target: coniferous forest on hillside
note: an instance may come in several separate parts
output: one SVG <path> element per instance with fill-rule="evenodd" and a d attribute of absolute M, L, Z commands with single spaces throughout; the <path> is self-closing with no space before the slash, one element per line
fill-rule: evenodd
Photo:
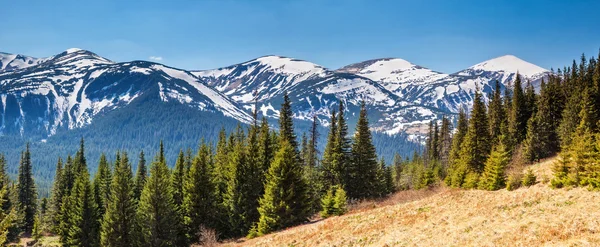
<path fill-rule="evenodd" d="M 136 153 L 114 150 L 100 155 L 96 172 L 90 173 L 89 164 L 96 161 L 86 158 L 83 138 L 76 155 L 57 158 L 55 176 L 49 196 L 40 197 L 32 170 L 35 162 L 28 144 L 21 154 L 17 179 L 8 177 L 6 157 L 0 155 L 0 245 L 4 246 L 26 236 L 38 241 L 42 236 L 57 235 L 62 246 L 188 246 L 208 241 L 207 236 L 222 240 L 244 237 L 253 238 L 308 222 L 315 217 L 327 217 L 344 214 L 351 203 L 385 197 L 399 190 L 420 189 L 436 186 L 486 190 L 513 189 L 534 184 L 537 178 L 526 167 L 535 161 L 559 154 L 561 159 L 554 165 L 551 185 L 557 189 L 565 187 L 586 187 L 592 190 L 600 189 L 600 61 L 582 56 L 580 61 L 554 72 L 542 82 L 537 93 L 532 84 L 517 76 L 510 87 L 502 92 L 499 81 L 486 103 L 478 89 L 469 112 L 462 110 L 455 125 L 447 117 L 438 122 L 431 122 L 425 149 L 408 157 L 395 156 L 390 165 L 377 155 L 364 102 L 354 131 L 349 129 L 342 102 L 332 113 L 328 133 L 319 133 L 316 118 L 306 134 L 296 137 L 290 101 L 286 94 L 280 113 L 278 131 L 271 129 L 266 119 L 259 120 L 254 113 L 254 122 L 247 127 L 240 126 L 230 131 L 220 130 L 216 144 L 201 140 L 198 149 L 181 149 L 175 164 L 167 164 L 163 142 L 156 154 Z M 322 154 L 317 146 L 320 137 L 327 143 Z"/>

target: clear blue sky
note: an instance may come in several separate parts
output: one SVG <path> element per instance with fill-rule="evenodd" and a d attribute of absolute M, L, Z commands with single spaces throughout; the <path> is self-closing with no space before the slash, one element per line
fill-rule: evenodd
<path fill-rule="evenodd" d="M 276 1 L 165 1 L 104 0 L 88 1 L 75 0 L 53 1 L 2 1 L 0 3 L 0 51 L 43 57 L 55 54 L 72 47 L 90 50 L 115 61 L 148 60 L 152 57 L 162 57 L 161 63 L 187 69 L 209 69 L 233 64 L 269 54 L 288 56 L 311 61 L 330 68 L 336 68 L 359 61 L 383 57 L 398 57 L 435 70 L 451 73 L 494 57 L 511 54 L 546 68 L 565 66 L 585 52 L 589 56 L 597 56 L 600 45 L 600 1 L 563 1 L 541 0 L 537 1 L 469 0 L 360 1 L 356 0 L 332 1 L 323 0 L 305 1 L 288 0 Z"/>

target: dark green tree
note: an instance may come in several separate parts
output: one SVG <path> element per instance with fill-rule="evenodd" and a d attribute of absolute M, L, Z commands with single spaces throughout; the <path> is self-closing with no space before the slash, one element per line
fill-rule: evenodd
<path fill-rule="evenodd" d="M 118 154 L 115 164 L 115 169 L 110 188 L 111 191 L 107 209 L 102 222 L 101 229 L 101 246 L 111 247 L 132 246 L 137 246 L 136 225 L 135 217 L 136 215 L 136 202 L 134 196 L 134 187 L 133 174 L 126 153 Z"/>
<path fill-rule="evenodd" d="M 31 233 L 33 228 L 37 207 L 37 193 L 33 175 L 29 142 L 26 146 L 26 150 L 22 154 L 19 169 L 17 188 L 18 198 L 18 211 L 22 219 L 23 219 L 21 227 L 24 232 Z"/>
<path fill-rule="evenodd" d="M 310 208 L 307 192 L 307 185 L 302 174 L 302 168 L 296 160 L 297 154 L 292 145 L 286 141 L 280 142 L 280 148 L 276 155 L 273 163 L 269 169 L 266 182 L 264 195 L 260 200 L 260 205 L 258 209 L 260 214 L 260 218 L 256 228 L 250 234 L 250 236 L 263 235 L 281 229 L 305 222 L 308 220 Z"/>
<path fill-rule="evenodd" d="M 146 163 L 145 155 L 143 151 L 141 151 L 139 155 L 139 159 L 134 184 L 134 196 L 135 200 L 139 201 L 140 196 L 144 186 L 147 179 L 148 173 Z"/>
<path fill-rule="evenodd" d="M 371 130 L 370 132 L 365 103 L 364 100 L 361 104 L 361 108 L 354 138 L 354 142 L 352 146 L 351 166 L 348 170 L 351 178 L 346 184 L 348 197 L 357 199 L 372 198 L 378 195 L 377 189 L 379 181 L 377 179 L 377 157 L 375 147 L 372 141 Z"/>
<path fill-rule="evenodd" d="M 220 228 L 219 222 L 216 217 L 221 217 L 217 212 L 217 193 L 216 189 L 211 178 L 213 173 L 212 168 L 212 164 L 211 153 L 208 146 L 203 142 L 198 153 L 193 159 L 192 166 L 184 184 L 184 199 L 183 208 L 185 213 L 184 222 L 191 241 L 199 239 L 200 230 L 200 226 L 212 228 L 216 228 L 224 234 L 225 229 Z"/>
<path fill-rule="evenodd" d="M 150 175 L 147 180 L 141 195 L 137 210 L 137 220 L 140 230 L 140 246 L 152 246 L 156 247 L 165 246 L 177 246 L 178 232 L 181 228 L 177 212 L 177 207 L 174 202 L 172 184 L 170 178 L 170 173 L 164 158 L 163 149 L 161 144 L 161 149 L 150 167 Z"/>

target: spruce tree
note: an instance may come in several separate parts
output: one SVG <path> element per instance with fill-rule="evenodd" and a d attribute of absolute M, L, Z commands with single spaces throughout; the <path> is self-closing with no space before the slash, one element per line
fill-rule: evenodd
<path fill-rule="evenodd" d="M 527 123 L 529 112 L 527 104 L 527 100 L 523 91 L 520 75 L 517 73 L 514 84 L 512 103 L 512 106 L 510 111 L 511 115 L 509 117 L 509 130 L 511 137 L 517 144 L 524 140 L 526 136 L 526 131 Z"/>
<path fill-rule="evenodd" d="M 183 190 L 184 190 L 183 186 L 186 174 L 185 161 L 185 156 L 183 150 L 180 150 L 176 163 L 171 176 L 171 184 L 173 196 L 173 203 L 177 206 L 175 207 L 181 208 L 183 203 Z"/>
<path fill-rule="evenodd" d="M 218 209 L 217 192 L 211 179 L 212 175 L 211 153 L 208 146 L 203 142 L 198 153 L 193 159 L 192 166 L 184 184 L 184 194 L 183 211 L 185 216 L 184 221 L 190 240 L 195 240 L 199 239 L 199 232 L 200 226 L 212 228 L 216 228 L 223 234 L 225 230 L 217 221 L 220 215 L 216 214 Z"/>
<path fill-rule="evenodd" d="M 178 230 L 181 229 L 178 222 L 177 207 L 174 202 L 173 195 L 173 190 L 169 174 L 169 169 L 165 161 L 162 145 L 161 150 L 151 165 L 150 170 L 150 175 L 147 180 L 141 195 L 137 210 L 136 218 L 140 229 L 140 246 L 152 246 L 156 247 L 163 246 L 176 246 L 178 238 Z"/>
<path fill-rule="evenodd" d="M 339 174 L 342 187 L 346 188 L 353 179 L 352 169 L 354 169 L 349 166 L 352 166 L 351 159 L 351 151 L 352 147 L 350 138 L 348 136 L 348 126 L 346 122 L 345 115 L 345 108 L 344 104 L 340 99 L 339 104 L 336 125 L 336 133 L 334 149 L 334 153 L 332 161 L 333 167 L 336 174 Z"/>
<path fill-rule="evenodd" d="M 62 206 L 63 194 L 62 190 L 64 181 L 63 180 L 63 165 L 62 160 L 63 159 L 59 158 L 56 166 L 54 182 L 52 187 L 50 205 L 50 211 L 51 233 L 57 233 L 59 228 L 60 220 L 60 210 Z"/>
<path fill-rule="evenodd" d="M 107 208 L 110 195 L 110 186 L 112 182 L 112 173 L 107 160 L 105 154 L 101 154 L 98 169 L 95 175 L 93 185 L 94 196 L 94 200 L 98 208 L 97 210 L 97 214 L 99 221 L 102 221 Z"/>
<path fill-rule="evenodd" d="M 8 238 L 9 230 L 13 224 L 15 220 L 16 216 L 14 209 L 4 209 L 7 202 L 6 198 L 8 194 L 8 186 L 0 186 L 0 246 L 4 246 L 8 242 Z M 4 172 L 3 171 L 3 166 L 1 171 L 0 169 L 0 173 Z"/>
<path fill-rule="evenodd" d="M 265 175 L 269 168 L 274 156 L 274 152 L 272 139 L 270 135 L 270 128 L 267 119 L 263 117 L 260 127 L 260 131 L 258 139 L 259 151 L 259 164 L 263 173 L 259 177 L 259 179 L 263 184 L 265 180 Z"/>
<path fill-rule="evenodd" d="M 25 150 L 22 154 L 19 169 L 17 188 L 18 198 L 18 211 L 22 219 L 23 219 L 21 228 L 26 233 L 31 233 L 33 228 L 34 221 L 37 209 L 37 194 L 35 184 L 33 177 L 31 160 L 30 147 L 28 142 Z"/>
<path fill-rule="evenodd" d="M 68 199 L 70 205 L 68 213 L 69 221 L 69 228 L 67 231 L 66 242 L 63 242 L 63 246 L 78 246 L 87 247 L 98 246 L 98 240 L 99 242 L 98 229 L 97 210 L 98 208 L 94 200 L 92 187 L 90 183 L 87 167 L 81 167 L 81 172 L 77 178 L 71 194 Z"/>
<path fill-rule="evenodd" d="M 136 215 L 136 202 L 134 198 L 134 187 L 132 170 L 126 153 L 122 153 L 122 159 L 120 154 L 117 154 L 117 159 L 115 163 L 115 169 L 110 188 L 111 191 L 107 209 L 102 222 L 101 229 L 101 246 L 110 247 L 133 246 L 137 246 L 136 225 L 135 217 Z"/>
<path fill-rule="evenodd" d="M 284 95 L 284 101 L 281 107 L 279 117 L 279 133 L 281 141 L 282 142 L 286 141 L 290 143 L 296 152 L 298 152 L 298 146 L 295 133 L 294 134 L 293 119 L 293 112 L 291 107 L 291 103 L 287 91 Z M 297 160 L 300 157 L 296 157 Z"/>
<path fill-rule="evenodd" d="M 501 89 L 500 82 L 496 80 L 492 98 L 490 100 L 488 110 L 490 129 L 490 136 L 493 140 L 494 143 L 497 143 L 498 139 L 501 134 L 502 129 L 502 125 L 506 123 L 506 115 L 505 108 L 501 94 Z"/>
<path fill-rule="evenodd" d="M 361 108 L 354 137 L 354 141 L 352 148 L 351 168 L 348 170 L 351 178 L 346 185 L 347 189 L 346 190 L 349 197 L 358 199 L 371 198 L 377 195 L 377 188 L 378 184 L 377 175 L 377 157 L 375 147 L 372 142 L 372 138 L 367 117 L 365 102 L 361 102 Z"/>
<path fill-rule="evenodd" d="M 460 158 L 462 163 L 466 165 L 469 170 L 478 173 L 482 173 L 484 166 L 484 164 L 488 157 L 491 149 L 491 143 L 489 131 L 488 119 L 484 103 L 483 102 L 481 93 L 478 90 L 475 94 L 473 108 L 471 112 L 471 117 L 469 120 L 469 126 L 463 142 L 461 148 Z M 515 88 L 517 85 L 521 85 L 515 82 Z"/>
<path fill-rule="evenodd" d="M 334 166 L 333 160 L 335 155 L 335 151 L 337 123 L 336 114 L 335 110 L 332 110 L 329 129 L 326 146 L 324 151 L 323 158 L 321 163 L 322 183 L 325 188 L 328 188 L 336 184 L 340 184 L 342 182 L 340 178 L 341 174 L 338 174 Z"/>
<path fill-rule="evenodd" d="M 461 146 L 468 131 L 468 119 L 465 110 L 461 108 L 458 117 L 457 126 L 457 130 L 452 139 L 452 145 L 450 153 L 448 175 L 446 178 L 446 184 L 455 187 L 460 187 L 466 173 L 466 166 L 462 166 L 460 163 L 460 154 Z"/>
<path fill-rule="evenodd" d="M 228 182 L 227 191 L 225 202 L 228 208 L 229 214 L 229 220 L 230 226 L 234 235 L 239 236 L 243 234 L 247 234 L 252 226 L 258 219 L 259 215 L 257 210 L 259 197 L 260 197 L 262 186 L 256 178 L 260 172 L 260 168 L 256 163 L 249 159 L 250 155 L 248 148 L 245 142 L 237 142 L 230 157 L 231 178 Z M 238 132 L 243 132 L 238 125 Z"/>
<path fill-rule="evenodd" d="M 401 156 L 397 153 L 394 156 L 393 163 L 392 168 L 393 166 L 393 180 L 394 188 L 396 188 L 400 189 L 401 187 L 401 182 L 403 171 L 403 161 Z"/>
<path fill-rule="evenodd" d="M 488 160 L 486 161 L 484 170 L 479 181 L 479 189 L 490 190 L 497 190 L 505 187 L 505 170 L 507 166 L 509 161 L 509 156 L 504 145 L 501 141 L 494 149 L 491 154 Z"/>
<path fill-rule="evenodd" d="M 263 235 L 281 229 L 308 221 L 310 204 L 309 206 L 308 199 L 306 184 L 302 175 L 302 168 L 296 160 L 297 156 L 293 146 L 288 141 L 281 141 L 280 147 L 268 172 L 265 187 L 265 192 L 260 201 L 258 210 L 260 214 L 260 218 L 256 229 L 256 233 L 251 232 L 251 235 Z"/>
<path fill-rule="evenodd" d="M 143 151 L 141 151 L 139 155 L 139 159 L 138 163 L 137 168 L 134 185 L 134 196 L 135 200 L 139 201 L 140 196 L 144 186 L 147 179 L 148 174 L 146 163 L 145 155 Z"/>

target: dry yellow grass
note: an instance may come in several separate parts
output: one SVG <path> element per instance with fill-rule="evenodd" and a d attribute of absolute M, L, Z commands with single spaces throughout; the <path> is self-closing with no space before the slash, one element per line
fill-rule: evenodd
<path fill-rule="evenodd" d="M 225 246 L 600 246 L 600 193 L 580 188 L 572 189 L 550 189 L 546 183 L 539 183 L 531 187 L 518 189 L 514 191 L 501 190 L 497 191 L 459 190 L 442 188 L 426 191 L 414 191 L 400 192 L 388 200 L 380 202 L 364 203 L 348 214 L 340 217 L 335 217 L 249 240 L 241 240 L 235 243 L 226 243 Z M 545 180 L 543 176 L 551 176 L 550 168 L 552 159 L 531 167 L 538 177 L 538 182 Z"/>

